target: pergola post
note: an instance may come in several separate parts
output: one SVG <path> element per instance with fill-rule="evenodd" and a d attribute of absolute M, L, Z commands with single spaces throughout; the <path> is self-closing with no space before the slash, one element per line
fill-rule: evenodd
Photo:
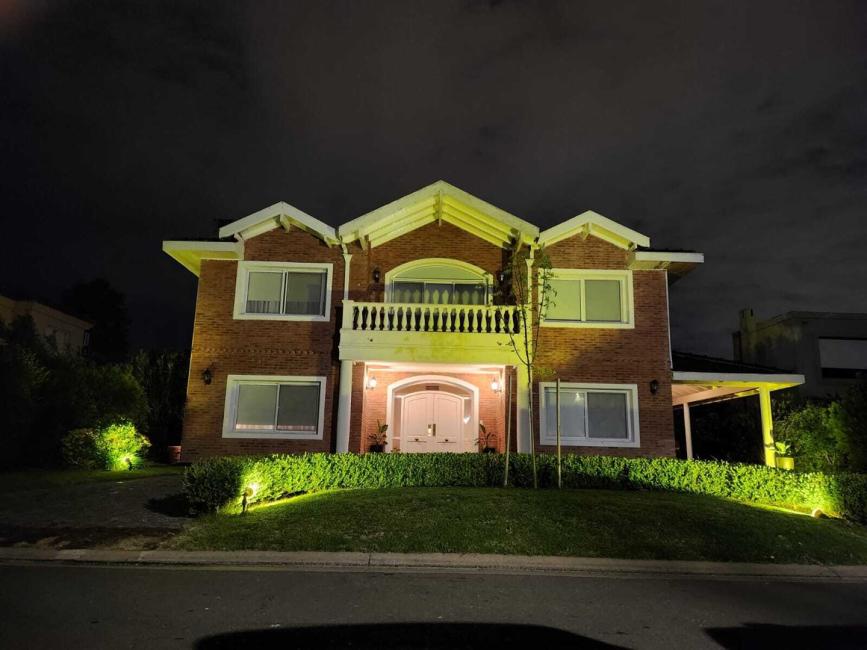
<path fill-rule="evenodd" d="M 692 460 L 694 456 L 693 451 L 691 425 L 690 408 L 688 402 L 683 402 L 683 413 L 685 437 L 686 456 L 688 460 Z"/>
<path fill-rule="evenodd" d="M 773 432 L 773 423 L 771 406 L 770 389 L 766 386 L 760 386 L 758 390 L 759 394 L 761 422 L 765 464 L 772 467 L 776 466 L 775 459 L 775 450 Z"/>

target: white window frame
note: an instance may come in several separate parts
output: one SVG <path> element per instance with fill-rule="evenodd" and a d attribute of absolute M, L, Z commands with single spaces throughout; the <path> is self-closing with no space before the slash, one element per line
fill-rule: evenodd
<path fill-rule="evenodd" d="M 579 320 L 563 320 L 543 319 L 541 323 L 543 327 L 578 328 L 629 329 L 635 328 L 633 286 L 633 275 L 631 270 L 562 269 L 558 268 L 550 271 L 550 279 L 580 282 L 580 315 Z M 620 322 L 612 321 L 588 321 L 584 320 L 586 313 L 586 292 L 584 286 L 584 280 L 615 280 L 620 282 L 621 313 L 623 318 Z M 551 299 L 556 302 L 556 295 Z"/>
<path fill-rule="evenodd" d="M 385 287 L 385 302 L 394 303 L 394 282 L 446 283 L 459 284 L 485 284 L 485 305 L 491 305 L 493 300 L 493 275 L 482 268 L 465 261 L 451 258 L 419 258 L 393 268 L 386 272 L 384 279 Z M 450 266 L 479 276 L 477 280 L 440 280 L 428 278 L 416 272 L 415 269 L 432 265 Z M 406 303 L 424 305 L 428 303 Z"/>
<path fill-rule="evenodd" d="M 239 261 L 237 271 L 233 317 L 238 320 L 263 320 L 328 322 L 331 318 L 331 300 L 333 269 L 333 264 L 329 262 L 317 263 L 287 262 Z M 249 283 L 249 273 L 258 271 L 267 272 L 292 271 L 299 272 L 326 272 L 326 281 L 324 303 L 324 315 L 276 314 L 246 313 L 247 294 Z M 285 285 L 281 297 L 281 310 L 285 301 Z"/>
<path fill-rule="evenodd" d="M 326 376 L 244 375 L 229 375 L 227 379 L 222 436 L 224 438 L 318 440 L 323 440 L 326 385 Z M 234 426 L 237 412 L 239 389 L 241 385 L 275 385 L 291 383 L 314 383 L 319 382 L 320 387 L 319 396 L 319 407 L 317 431 L 315 434 L 302 434 L 270 430 L 274 432 L 262 433 L 264 431 L 236 430 Z"/>
<path fill-rule="evenodd" d="M 561 389 L 572 389 L 585 392 L 608 393 L 619 393 L 627 395 L 627 425 L 628 435 L 627 439 L 613 439 L 582 437 L 561 437 L 561 446 L 640 448 L 640 438 L 638 388 L 637 384 L 613 384 L 560 382 Z M 546 394 L 546 388 L 556 388 L 556 382 L 539 382 L 540 444 L 547 445 L 556 445 L 556 421 L 551 423 L 552 431 L 548 433 Z M 589 409 L 585 408 L 585 432 L 587 432 Z"/>

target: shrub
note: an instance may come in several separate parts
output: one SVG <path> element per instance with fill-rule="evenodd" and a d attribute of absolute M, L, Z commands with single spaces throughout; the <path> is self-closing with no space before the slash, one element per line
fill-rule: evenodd
<path fill-rule="evenodd" d="M 790 443 L 797 458 L 795 465 L 796 470 L 810 472 L 832 472 L 842 470 L 846 464 L 846 433 L 843 421 L 843 410 L 838 402 L 821 403 L 808 402 L 788 413 L 778 421 L 775 427 L 775 437 Z"/>
<path fill-rule="evenodd" d="M 272 500 L 297 493 L 339 488 L 416 487 L 493 487 L 501 484 L 503 472 L 504 455 L 467 453 L 463 454 L 316 454 L 212 458 L 190 466 L 185 475 L 185 489 L 191 505 L 199 511 L 237 512 L 245 498 L 249 502 Z M 817 508 L 828 514 L 867 522 L 867 475 L 853 474 L 792 473 L 763 466 L 710 461 L 684 461 L 666 458 L 654 459 L 567 455 L 562 460 L 564 487 L 669 490 L 736 499 L 741 501 L 810 511 Z M 510 480 L 515 487 L 532 486 L 532 463 L 528 454 L 511 454 L 510 459 Z M 537 455 L 537 465 L 540 487 L 556 486 L 556 456 Z"/>
<path fill-rule="evenodd" d="M 141 463 L 141 455 L 150 445 L 148 439 L 137 431 L 133 423 L 122 421 L 97 429 L 79 429 L 71 431 L 63 440 L 63 456 L 67 464 L 77 467 L 89 469 L 123 470 L 133 468 Z"/>

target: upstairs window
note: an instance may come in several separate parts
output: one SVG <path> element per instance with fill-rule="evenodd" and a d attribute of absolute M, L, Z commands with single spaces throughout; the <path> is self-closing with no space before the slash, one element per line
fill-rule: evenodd
<path fill-rule="evenodd" d="M 632 277 L 630 271 L 609 271 L 553 269 L 550 282 L 552 290 L 549 305 L 546 311 L 544 325 L 556 327 L 632 327 L 634 323 L 632 308 Z"/>
<path fill-rule="evenodd" d="M 458 260 L 436 258 L 419 260 L 402 265 L 386 273 L 387 301 L 397 303 L 472 305 L 488 304 L 491 294 L 491 275 L 480 268 Z"/>
<path fill-rule="evenodd" d="M 329 320 L 332 264 L 252 262 L 239 262 L 236 288 L 235 319 L 316 320 Z"/>

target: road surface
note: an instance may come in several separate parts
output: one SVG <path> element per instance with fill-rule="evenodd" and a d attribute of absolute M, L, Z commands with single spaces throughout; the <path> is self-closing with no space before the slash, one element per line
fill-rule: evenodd
<path fill-rule="evenodd" d="M 45 563 L 0 565 L 0 648 L 318 648 L 520 648 L 524 650 L 563 648 L 841 647 L 867 648 L 867 583 L 638 576 L 633 577 L 521 575 L 468 572 L 317 571 L 279 568 L 82 566 Z"/>

